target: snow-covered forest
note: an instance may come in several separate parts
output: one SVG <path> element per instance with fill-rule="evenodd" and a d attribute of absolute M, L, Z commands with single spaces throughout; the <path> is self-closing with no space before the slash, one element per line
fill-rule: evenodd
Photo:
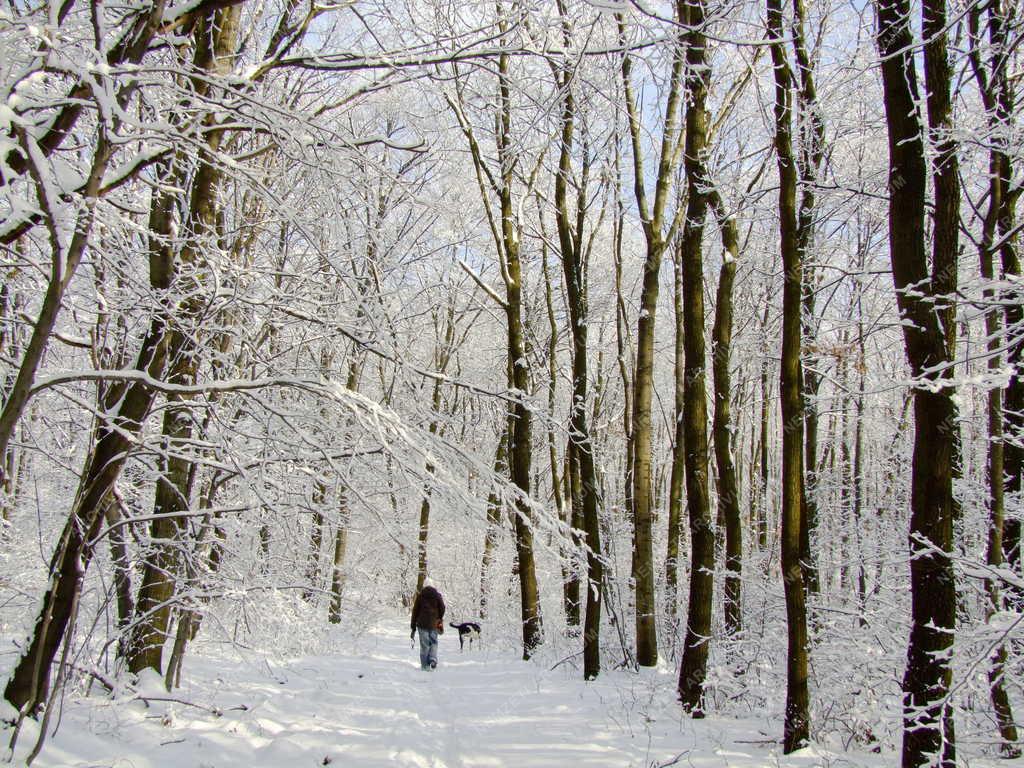
<path fill-rule="evenodd" d="M 1016 103 L 1024 78 L 1024 14 L 1016 0 L 10 0 L 0 4 L 0 663 L 3 754 L 10 763 L 44 765 L 646 766 L 993 765 L 1021 756 L 1024 697 L 1024 308 L 1017 201 L 1024 186 L 1024 143 Z M 461 653 L 449 629 L 434 673 L 423 673 L 405 635 L 413 602 L 429 577 L 445 596 L 448 621 L 480 623 L 481 641 Z"/>

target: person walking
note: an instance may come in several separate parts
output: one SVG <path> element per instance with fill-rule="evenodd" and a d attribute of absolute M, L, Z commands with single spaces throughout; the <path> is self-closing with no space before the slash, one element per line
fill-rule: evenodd
<path fill-rule="evenodd" d="M 420 643 L 420 662 L 422 670 L 434 670 L 437 664 L 438 635 L 443 633 L 445 606 L 442 596 L 430 579 L 425 579 L 423 588 L 417 596 L 412 610 L 411 625 L 411 639 L 415 637 L 418 630 Z"/>

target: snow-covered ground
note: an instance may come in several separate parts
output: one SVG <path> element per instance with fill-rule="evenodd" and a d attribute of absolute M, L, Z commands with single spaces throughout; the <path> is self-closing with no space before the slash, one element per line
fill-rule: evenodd
<path fill-rule="evenodd" d="M 138 768 L 228 768 L 235 766 L 275 768 L 332 765 L 356 768 L 403 766 L 414 768 L 524 768 L 622 766 L 883 766 L 894 757 L 833 755 L 813 750 L 782 758 L 776 734 L 761 723 L 710 718 L 696 722 L 682 716 L 671 695 L 673 680 L 668 670 L 638 675 L 615 671 L 585 684 L 567 664 L 555 669 L 523 663 L 511 653 L 484 648 L 461 653 L 454 630 L 441 637 L 440 665 L 434 673 L 422 672 L 407 633 L 393 623 L 358 636 L 341 654 L 297 657 L 284 664 L 254 652 L 215 657 L 198 653 L 187 658 L 182 687 L 169 695 L 155 678 L 143 681 L 140 693 L 162 699 L 144 702 L 127 693 L 116 700 L 98 694 L 87 698 L 69 695 L 63 702 L 57 733 L 49 738 L 34 766 Z M 17 757 L 23 760 L 38 734 L 30 723 L 18 738 Z"/>
<path fill-rule="evenodd" d="M 460 653 L 454 630 L 442 636 L 439 668 L 433 673 L 420 671 L 417 654 L 397 620 L 338 644 L 348 646 L 336 654 L 275 661 L 265 654 L 232 650 L 229 655 L 195 654 L 187 658 L 182 687 L 167 695 L 155 676 L 142 682 L 141 694 L 159 699 L 145 703 L 127 693 L 119 698 L 66 696 L 56 736 L 50 737 L 33 766 L 137 768 L 294 768 L 332 765 L 347 768 L 501 768 L 667 766 L 893 766 L 899 757 L 892 754 L 838 754 L 815 748 L 785 758 L 777 741 L 781 725 L 721 718 L 695 721 L 683 716 L 672 698 L 673 677 L 668 669 L 643 673 L 609 672 L 593 683 L 583 683 L 568 664 L 552 668 L 518 660 L 512 653 L 487 648 Z M 17 751 L 19 761 L 28 752 L 37 734 L 32 723 L 20 735 Z"/>

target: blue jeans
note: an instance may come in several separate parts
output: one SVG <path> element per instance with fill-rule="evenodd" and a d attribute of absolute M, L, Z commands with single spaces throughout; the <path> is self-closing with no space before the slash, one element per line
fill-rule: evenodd
<path fill-rule="evenodd" d="M 420 657 L 421 669 L 425 670 L 434 668 L 437 664 L 438 632 L 433 629 L 429 629 L 418 628 L 420 644 Z"/>

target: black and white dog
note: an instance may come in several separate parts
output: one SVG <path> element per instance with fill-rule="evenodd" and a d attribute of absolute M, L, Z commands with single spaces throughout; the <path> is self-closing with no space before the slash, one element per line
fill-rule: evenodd
<path fill-rule="evenodd" d="M 454 628 L 458 631 L 460 643 L 460 651 L 463 650 L 464 643 L 468 640 L 471 648 L 474 641 L 479 641 L 481 632 L 481 627 L 479 623 L 473 622 L 464 622 L 462 623 L 450 623 L 450 626 Z"/>

